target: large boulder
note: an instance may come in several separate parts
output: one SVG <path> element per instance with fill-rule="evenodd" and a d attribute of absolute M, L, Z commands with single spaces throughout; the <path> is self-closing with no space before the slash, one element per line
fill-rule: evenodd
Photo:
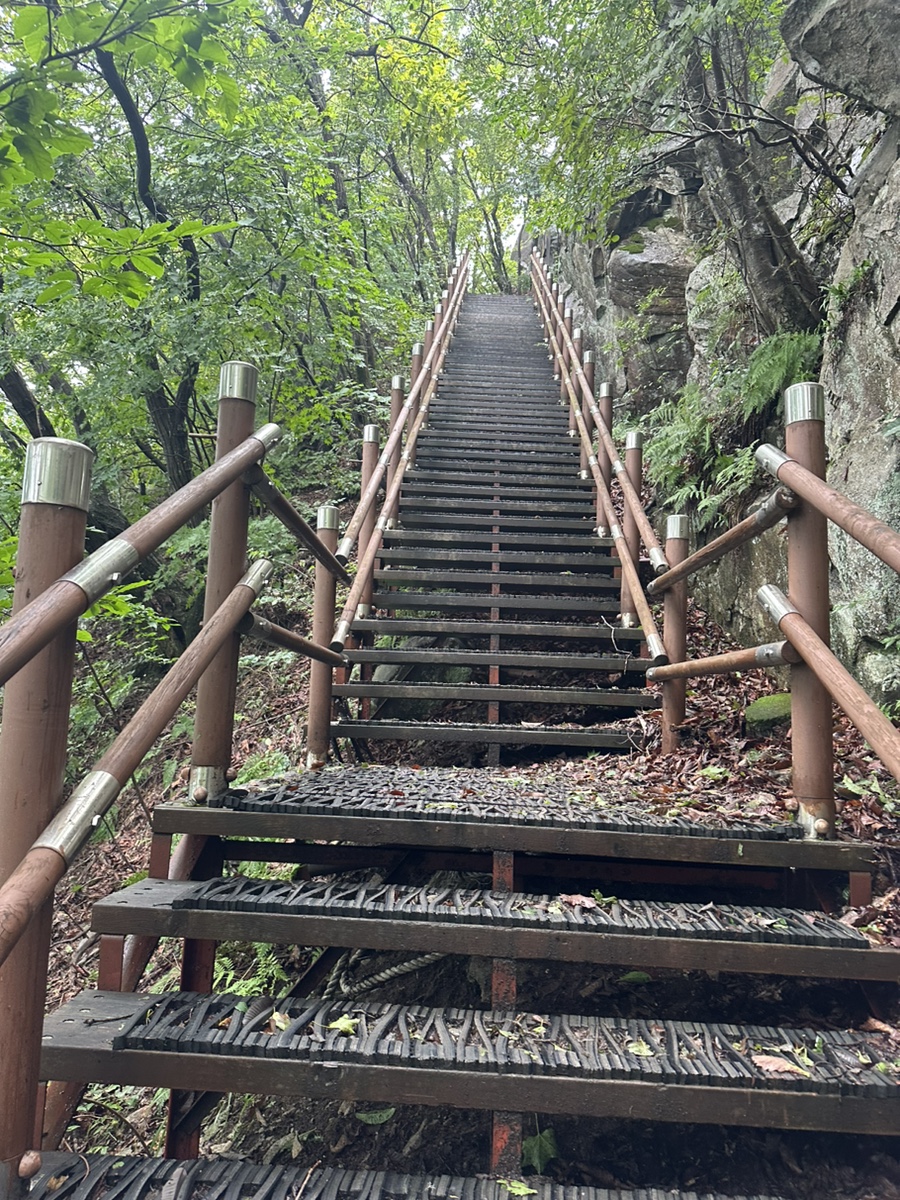
<path fill-rule="evenodd" d="M 892 115 L 900 115 L 900 6 L 896 0 L 791 0 L 781 21 L 781 33 L 792 55 L 809 78 L 861 101 L 867 105 Z"/>

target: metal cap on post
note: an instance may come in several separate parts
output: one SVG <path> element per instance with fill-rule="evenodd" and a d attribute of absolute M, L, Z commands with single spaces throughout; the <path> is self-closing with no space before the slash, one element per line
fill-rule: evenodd
<path fill-rule="evenodd" d="M 258 385 L 258 370 L 254 365 L 241 361 L 234 360 L 223 363 L 220 368 L 219 390 L 218 397 L 220 401 L 227 398 L 243 400 L 255 405 Z"/>
<path fill-rule="evenodd" d="M 644 436 L 642 432 L 638 430 L 631 430 L 626 433 L 626 437 L 625 448 L 626 452 L 630 450 L 642 450 L 644 446 Z M 669 520 L 686 520 L 686 517 L 676 517 L 674 518 L 669 518 Z"/>
<path fill-rule="evenodd" d="M 59 505 L 87 511 L 90 504 L 91 469 L 94 457 L 93 451 L 81 443 L 59 438 L 40 438 L 32 440 L 27 446 L 21 498 L 22 504 L 34 503 Z"/>
<path fill-rule="evenodd" d="M 825 422 L 825 389 L 819 382 L 802 382 L 789 386 L 784 393 L 785 424 L 790 425 L 798 422 L 811 420 Z"/>
<path fill-rule="evenodd" d="M 0 839 L 0 883 L 6 883 L 59 808 L 63 789 L 76 640 L 74 621 L 10 678 L 6 686 L 0 740 L 0 776 L 3 780 L 2 813 L 3 835 Z M 12 1197 L 19 1192 L 18 1165 L 23 1152 L 33 1148 L 38 1091 L 41 1037 L 52 920 L 51 904 L 45 904 L 29 925 L 0 971 L 0 1083 L 0 1195 Z M 82 560 L 93 454 L 87 446 L 66 439 L 48 438 L 32 440 L 26 451 L 12 613 L 18 613 Z"/>
<path fill-rule="evenodd" d="M 310 662 L 310 673 L 307 742 L 307 769 L 320 770 L 327 761 L 330 738 L 333 668 L 325 663 L 314 660 Z M 312 641 L 321 646 L 329 646 L 334 630 L 336 585 L 334 577 L 318 562 L 315 571 Z M 335 505 L 323 505 L 317 511 L 317 533 L 329 549 L 333 551 L 337 543 L 339 512 Z"/>

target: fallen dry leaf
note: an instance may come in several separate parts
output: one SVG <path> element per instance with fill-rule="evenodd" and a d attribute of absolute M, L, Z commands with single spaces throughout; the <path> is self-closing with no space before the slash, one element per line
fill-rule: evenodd
<path fill-rule="evenodd" d="M 798 1065 L 776 1055 L 752 1054 L 750 1057 L 754 1064 L 764 1071 L 771 1073 L 789 1073 L 809 1077 L 810 1073 Z"/>

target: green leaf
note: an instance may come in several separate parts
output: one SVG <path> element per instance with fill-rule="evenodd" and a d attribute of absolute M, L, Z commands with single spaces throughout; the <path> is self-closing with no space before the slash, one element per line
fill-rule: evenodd
<path fill-rule="evenodd" d="M 15 36 L 21 40 L 30 58 L 35 62 L 39 62 L 46 51 L 49 22 L 49 11 L 47 7 L 41 6 L 30 6 L 21 10 L 16 16 L 13 27 Z"/>
<path fill-rule="evenodd" d="M 74 283 L 72 279 L 62 279 L 51 284 L 40 292 L 35 298 L 35 304 L 43 304 L 59 298 L 65 295 L 71 294 L 74 289 Z"/>
<path fill-rule="evenodd" d="M 638 1057 L 654 1057 L 654 1052 L 648 1044 L 644 1040 L 640 1038 L 628 1043 L 626 1048 L 632 1054 Z"/>
<path fill-rule="evenodd" d="M 537 1189 L 529 1187 L 525 1182 L 517 1180 L 498 1179 L 498 1183 L 505 1187 L 510 1196 L 521 1197 L 537 1194 Z"/>
<path fill-rule="evenodd" d="M 559 1157 L 559 1151 L 553 1128 L 546 1128 L 535 1135 L 523 1140 L 522 1147 L 522 1157 L 523 1165 L 533 1167 L 538 1174 L 543 1174 L 545 1168 L 550 1162 Z"/>
<path fill-rule="evenodd" d="M 395 1107 L 387 1107 L 382 1109 L 363 1113 L 355 1113 L 357 1119 L 365 1124 L 372 1126 L 376 1126 L 383 1125 L 393 1117 L 396 1111 Z"/>
<path fill-rule="evenodd" d="M 13 144 L 21 156 L 25 167 L 37 177 L 47 180 L 52 179 L 54 173 L 53 168 L 52 158 L 46 146 L 37 138 L 25 133 L 21 133 L 13 138 Z"/>
<path fill-rule="evenodd" d="M 328 1029 L 334 1029 L 348 1036 L 353 1035 L 359 1022 L 359 1018 L 351 1018 L 348 1014 L 343 1014 L 327 1026 Z"/>
<path fill-rule="evenodd" d="M 160 278 L 164 273 L 164 268 L 162 263 L 156 257 L 143 254 L 133 254 L 130 261 L 133 267 L 137 270 L 154 278 Z"/>
<path fill-rule="evenodd" d="M 637 971 L 631 971 L 620 977 L 617 982 L 620 984 L 633 985 L 644 984 L 652 982 L 652 977 L 648 973 Z"/>

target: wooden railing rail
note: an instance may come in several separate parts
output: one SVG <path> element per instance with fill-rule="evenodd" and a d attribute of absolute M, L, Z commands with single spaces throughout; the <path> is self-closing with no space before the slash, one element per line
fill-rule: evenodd
<path fill-rule="evenodd" d="M 379 488 L 400 444 L 404 431 L 408 427 L 407 442 L 418 420 L 417 408 L 424 400 L 425 395 L 435 382 L 447 348 L 448 341 L 468 278 L 469 256 L 468 251 L 451 273 L 447 301 L 436 306 L 436 319 L 432 342 L 422 358 L 420 368 L 411 380 L 410 390 L 384 444 L 376 469 L 363 492 L 341 540 L 336 555 L 338 560 L 346 564 L 349 560 L 367 514 L 375 504 Z"/>
<path fill-rule="evenodd" d="M 330 648 L 337 652 L 342 650 L 350 634 L 352 623 L 368 589 L 377 556 L 382 544 L 383 536 L 397 506 L 407 468 L 414 460 L 417 439 L 426 422 L 430 403 L 437 389 L 440 372 L 450 345 L 450 336 L 456 324 L 467 281 L 468 259 L 466 255 L 442 319 L 417 381 L 423 381 L 429 367 L 429 378 L 418 393 L 418 412 L 409 431 L 397 469 L 387 485 L 384 500 L 370 537 L 364 549 L 361 544 L 355 577 L 336 625 Z M 378 482 L 390 457 L 391 440 L 398 431 L 395 427 L 385 445 L 363 494 L 375 496 Z M 339 559 L 350 538 L 351 523 L 338 551 Z M 362 498 L 356 514 L 364 508 Z M 363 510 L 359 530 L 366 514 Z M 436 350 L 438 356 L 432 360 L 431 356 Z"/>
<path fill-rule="evenodd" d="M 599 508 L 605 517 L 609 531 L 619 550 L 623 580 L 627 583 L 630 597 L 646 639 L 649 655 L 656 665 L 669 661 L 664 643 L 645 597 L 636 566 L 624 532 L 619 523 L 612 499 L 593 449 L 589 431 L 576 396 L 573 377 L 552 325 L 553 311 L 550 306 L 552 299 L 547 289 L 536 288 L 536 293 L 539 309 L 547 329 L 551 349 L 559 364 L 562 384 L 568 394 L 574 426 L 587 457 L 588 469 L 592 477 L 599 501 Z"/>
<path fill-rule="evenodd" d="M 620 458 L 607 422 L 601 413 L 582 365 L 576 353 L 573 340 L 552 290 L 549 278 L 543 263 L 537 254 L 533 252 L 532 261 L 537 293 L 542 293 L 545 299 L 544 310 L 549 317 L 548 335 L 555 346 L 554 352 L 558 369 L 568 368 L 578 384 L 611 465 L 611 469 L 618 479 L 625 505 L 636 522 L 654 570 L 659 575 L 668 568 L 664 552 L 644 510 L 643 506 Z M 580 402 L 570 393 L 571 413 L 580 412 Z"/>
<path fill-rule="evenodd" d="M 278 442 L 282 433 L 278 426 L 270 424 L 261 428 L 229 454 L 219 460 L 125 531 L 90 555 L 15 614 L 0 630 L 0 685 L 4 684 L 55 637 L 112 588 L 121 583 L 122 578 L 221 493 Z"/>
<path fill-rule="evenodd" d="M 647 587 L 647 593 L 652 596 L 660 595 L 675 584 L 689 577 L 700 570 L 718 561 L 734 550 L 754 539 L 780 522 L 788 512 L 797 506 L 797 497 L 784 486 L 776 489 L 746 518 L 663 574 L 650 581 Z"/>

